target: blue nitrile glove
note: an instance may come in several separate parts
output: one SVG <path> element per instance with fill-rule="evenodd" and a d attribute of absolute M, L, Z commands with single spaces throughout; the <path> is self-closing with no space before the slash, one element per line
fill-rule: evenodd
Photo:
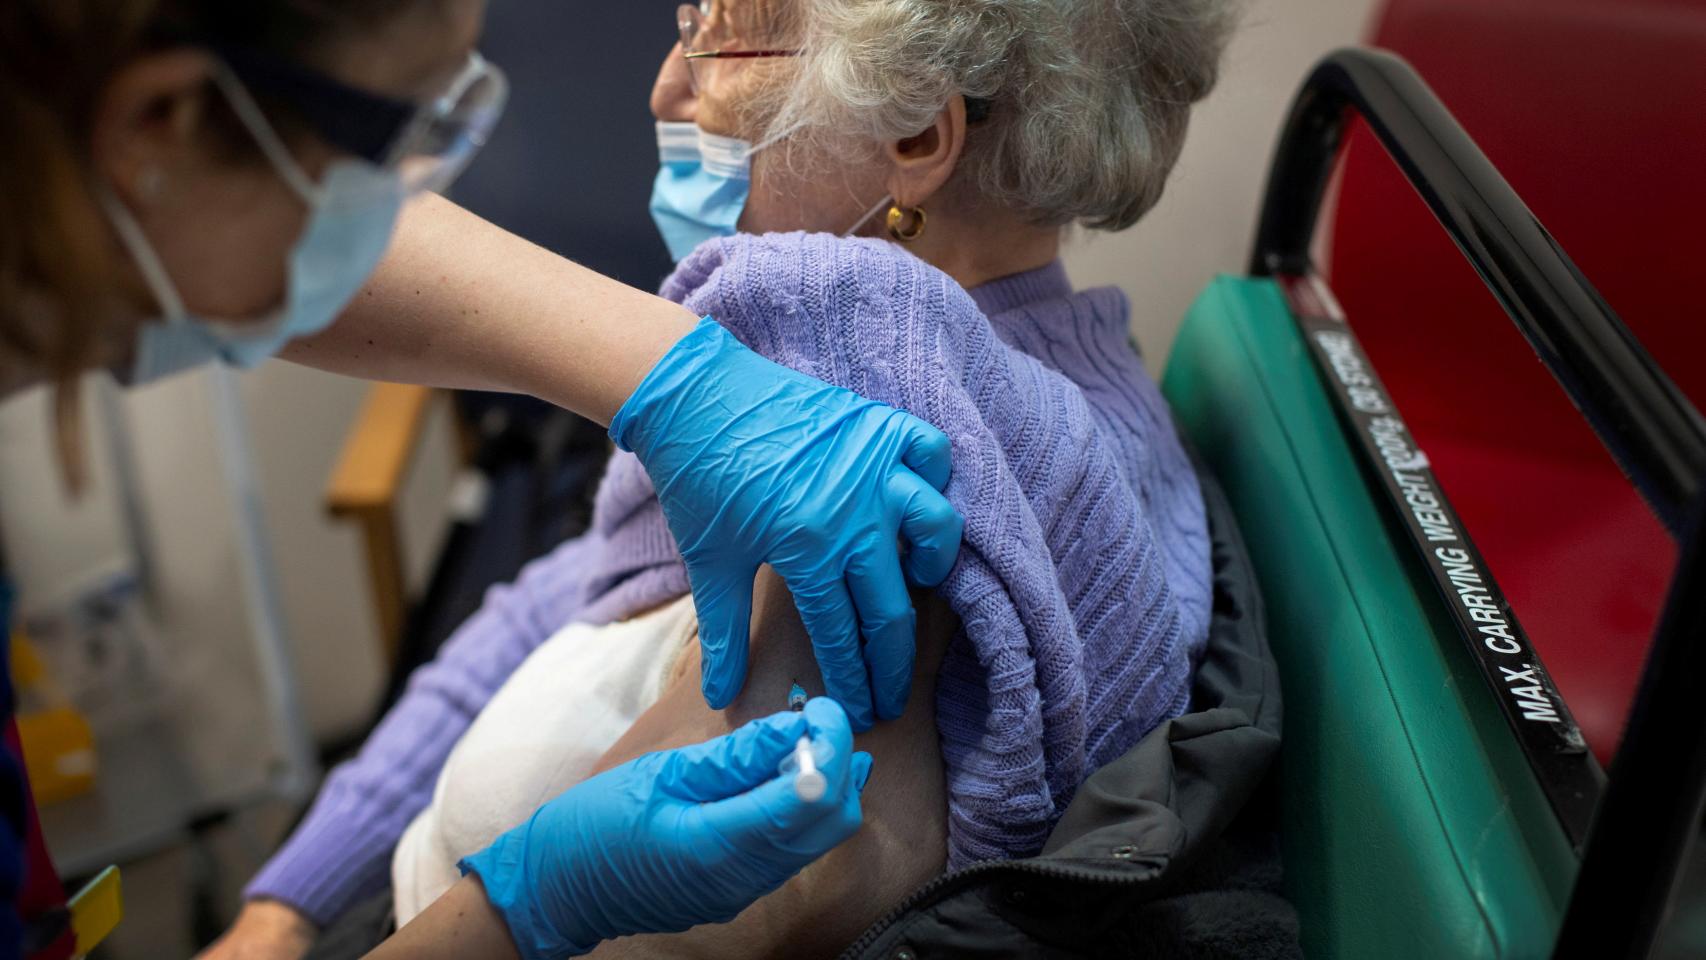
<path fill-rule="evenodd" d="M 613 419 L 610 435 L 622 448 L 635 452 L 651 478 L 688 570 L 699 619 L 705 698 L 714 709 L 728 705 L 745 684 L 753 580 L 760 564 L 769 563 L 789 586 L 813 643 L 828 695 L 844 704 L 857 731 L 901 714 L 912 680 L 915 617 L 905 581 L 933 587 L 946 577 L 958 554 L 963 521 L 942 494 L 950 475 L 949 440 L 940 431 L 911 415 L 790 370 L 749 350 L 708 317 L 663 357 Z M 904 561 L 897 550 L 897 536 L 908 542 Z"/>
<path fill-rule="evenodd" d="M 872 767 L 869 753 L 854 753 L 847 714 L 832 699 L 816 698 L 801 712 L 785 712 L 755 721 L 707 743 L 642 756 L 573 787 L 477 855 L 461 860 L 460 869 L 480 875 L 488 899 L 503 917 L 522 956 L 531 960 L 580 955 L 607 939 L 636 934 L 678 932 L 702 923 L 726 922 L 854 833 L 861 823 L 860 795 Z M 809 803 L 798 798 L 792 776 L 778 775 L 778 767 L 809 729 L 815 747 L 827 783 L 822 798 Z"/>

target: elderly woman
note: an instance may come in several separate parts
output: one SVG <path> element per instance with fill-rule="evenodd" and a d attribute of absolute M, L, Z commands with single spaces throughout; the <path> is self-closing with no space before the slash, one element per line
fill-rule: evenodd
<path fill-rule="evenodd" d="M 700 313 L 713 313 L 752 348 L 783 364 L 909 410 L 953 439 L 955 472 L 947 493 L 968 524 L 960 562 L 935 596 L 920 596 L 911 696 L 901 717 L 856 738 L 882 771 L 864 793 L 866 825 L 857 836 L 729 924 L 605 945 L 609 956 L 816 956 L 836 953 L 907 893 L 948 866 L 1034 853 L 1082 780 L 1161 722 L 1184 711 L 1209 615 L 1209 563 L 1201 497 L 1161 399 L 1128 338 L 1128 304 L 1116 290 L 1073 291 L 1057 258 L 1068 226 L 1124 230 L 1154 206 L 1181 148 L 1191 105 L 1211 89 L 1230 16 L 1220 0 L 710 0 L 680 12 L 681 44 L 666 57 L 652 96 L 664 162 L 652 211 L 682 263 L 662 292 Z M 782 706 L 796 682 L 815 693 L 822 685 L 792 596 L 769 569 L 758 571 L 749 680 L 727 709 L 713 711 L 701 696 L 688 581 L 643 470 L 618 454 L 600 490 L 592 532 L 530 566 L 514 586 L 495 590 L 378 729 L 358 759 L 333 773 L 310 815 L 249 889 L 250 905 L 217 951 L 230 956 L 299 956 L 318 928 L 383 887 L 388 862 L 403 920 L 455 879 L 455 860 L 524 820 L 541 799 L 637 754 L 702 739 Z M 859 609 L 868 635 L 907 612 Z"/>

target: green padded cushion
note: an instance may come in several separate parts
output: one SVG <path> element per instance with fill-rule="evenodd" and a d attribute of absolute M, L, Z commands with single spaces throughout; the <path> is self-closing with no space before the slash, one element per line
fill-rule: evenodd
<path fill-rule="evenodd" d="M 1262 582 L 1274 652 L 1280 662 L 1286 710 L 1281 764 L 1282 824 L 1287 890 L 1302 914 L 1306 952 L 1316 958 L 1548 957 L 1578 862 L 1417 557 L 1352 446 L 1277 286 L 1272 281 L 1222 277 L 1213 282 L 1189 313 L 1171 356 L 1163 387 L 1182 425 L 1227 490 Z"/>

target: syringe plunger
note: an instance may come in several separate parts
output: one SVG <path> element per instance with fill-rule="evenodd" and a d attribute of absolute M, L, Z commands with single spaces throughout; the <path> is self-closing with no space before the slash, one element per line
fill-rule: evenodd
<path fill-rule="evenodd" d="M 802 735 L 796 745 L 794 758 L 799 770 L 795 780 L 795 792 L 802 801 L 809 803 L 815 802 L 823 797 L 827 789 L 827 780 L 817 766 L 813 751 L 813 746 L 809 736 Z"/>

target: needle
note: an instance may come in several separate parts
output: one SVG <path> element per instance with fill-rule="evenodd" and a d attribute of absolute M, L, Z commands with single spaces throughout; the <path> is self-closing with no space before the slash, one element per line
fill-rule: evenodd
<path fill-rule="evenodd" d="M 798 769 L 795 781 L 795 792 L 802 801 L 812 803 L 822 798 L 828 788 L 826 778 L 817 768 L 810 738 L 808 734 L 800 737 L 794 750 L 793 757 Z M 789 710 L 802 713 L 808 698 L 805 690 L 798 682 L 794 682 L 789 691 L 788 700 Z"/>

